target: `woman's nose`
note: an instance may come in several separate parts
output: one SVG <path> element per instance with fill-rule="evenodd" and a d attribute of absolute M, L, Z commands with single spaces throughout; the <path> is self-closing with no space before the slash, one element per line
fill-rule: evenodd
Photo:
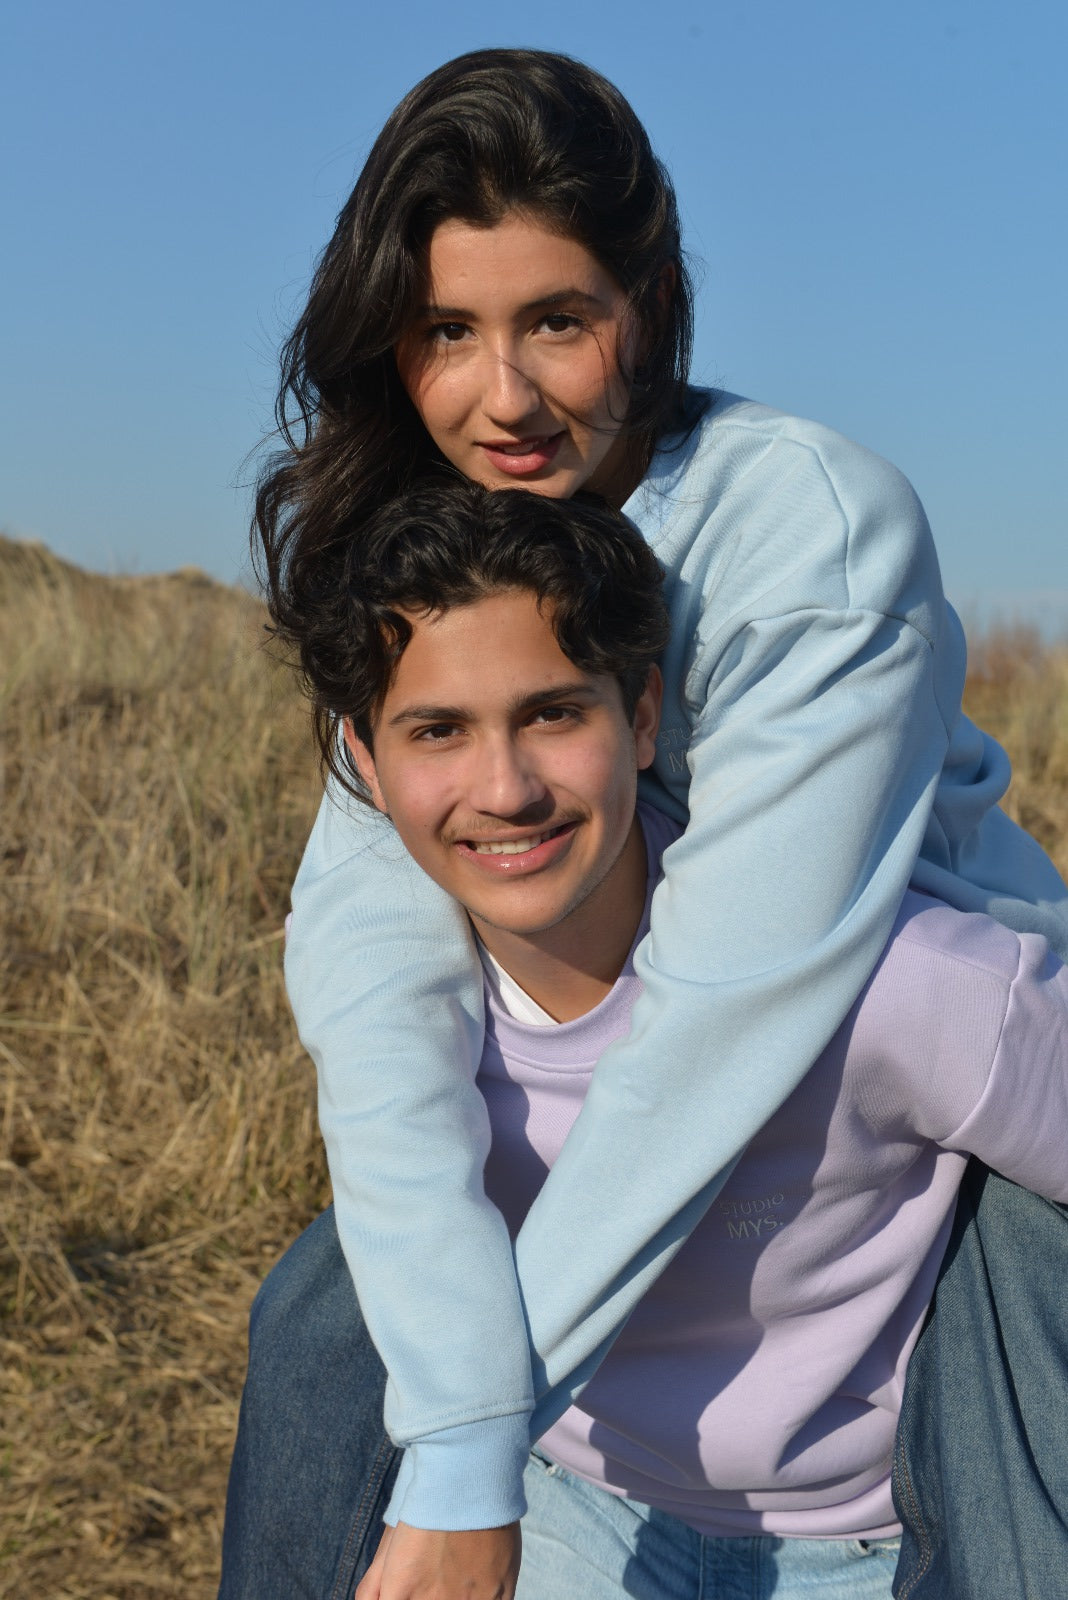
<path fill-rule="evenodd" d="M 501 428 L 515 430 L 516 426 L 537 412 L 542 402 L 541 391 L 534 379 L 519 365 L 514 356 L 498 352 L 490 355 L 486 365 L 485 388 L 483 396 L 483 409 L 488 419 Z"/>

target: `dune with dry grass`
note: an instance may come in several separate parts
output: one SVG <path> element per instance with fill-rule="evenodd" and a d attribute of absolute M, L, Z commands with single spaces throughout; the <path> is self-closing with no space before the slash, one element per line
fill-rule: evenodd
<path fill-rule="evenodd" d="M 0 544 L 0 746 L 3 750 L 0 903 L 0 1294 L 4 1382 L 0 1512 L 0 1595 L 13 1597 L 204 1596 L 214 1593 L 226 1468 L 242 1374 L 245 1316 L 257 1282 L 285 1245 L 324 1203 L 326 1184 L 315 1122 L 313 1073 L 296 1043 L 281 981 L 280 958 L 289 884 L 318 799 L 318 778 L 292 685 L 259 648 L 264 617 L 256 601 L 195 574 L 113 580 L 78 573 L 37 547 Z"/>
<path fill-rule="evenodd" d="M 0 1596 L 54 1600 L 133 1600 L 172 1595 L 205 1600 L 215 1592 L 226 1471 L 242 1378 L 247 1307 L 264 1272 L 328 1194 L 314 1114 L 314 1077 L 296 1042 L 281 983 L 281 933 L 291 880 L 318 800 L 318 777 L 295 688 L 260 648 L 264 616 L 257 601 L 188 572 L 161 578 L 100 579 L 65 565 L 40 547 L 0 542 L 0 1299 L 4 1419 L 0 1508 Z M 1018 771 L 1009 806 L 1068 870 L 1068 654 L 1023 635 L 987 639 L 977 653 L 970 709 L 1008 744 Z"/>

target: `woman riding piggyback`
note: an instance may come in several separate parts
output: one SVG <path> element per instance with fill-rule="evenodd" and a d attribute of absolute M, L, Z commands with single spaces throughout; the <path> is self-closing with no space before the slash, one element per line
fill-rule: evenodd
<path fill-rule="evenodd" d="M 1009 777 L 1004 754 L 961 715 L 964 641 L 944 600 L 927 522 L 913 492 L 893 467 L 829 430 L 736 397 L 687 386 L 692 307 L 671 184 L 626 100 L 598 74 L 560 55 L 503 49 L 459 57 L 416 86 L 389 118 L 341 215 L 284 356 L 280 412 L 288 441 L 259 484 L 255 524 L 273 619 L 315 678 L 317 639 L 332 632 L 350 555 L 373 513 L 404 488 L 446 474 L 557 498 L 592 491 L 625 511 L 663 563 L 673 632 L 663 659 L 664 715 L 648 792 L 686 828 L 669 850 L 636 966 L 643 984 L 629 1031 L 598 1062 L 596 1098 L 576 1124 L 514 1242 L 484 1191 L 485 1107 L 475 1081 L 483 1040 L 482 974 L 462 911 L 398 851 L 388 823 L 331 781 L 295 886 L 286 978 L 301 1037 L 316 1061 L 339 1240 L 358 1295 L 342 1274 L 332 1228 L 318 1226 L 261 1294 L 228 1517 L 228 1596 L 244 1593 L 235 1575 L 295 1521 L 312 1527 L 325 1590 L 362 1572 L 373 1546 L 350 1538 L 357 1508 L 375 1504 L 380 1413 L 353 1373 L 377 1371 L 360 1313 L 386 1370 L 385 1424 L 405 1456 L 388 1514 L 417 1560 L 420 1534 L 498 1530 L 523 1515 L 522 1472 L 530 1446 L 572 1402 L 638 1301 L 707 1211 L 732 1163 L 822 1053 L 874 968 L 910 880 L 963 910 L 981 910 L 1068 953 L 1066 890 L 1042 852 L 996 809 Z M 924 1485 L 904 1511 L 924 1560 L 910 1579 L 912 1595 L 955 1594 L 919 1520 L 975 1458 L 948 1414 L 904 1439 L 910 1482 Z M 298 1369 L 307 1388 L 299 1410 L 310 1451 L 346 1452 L 345 1468 L 314 1478 L 313 1507 L 262 1470 L 256 1452 L 293 1411 L 277 1394 Z M 333 757 L 339 730 L 318 711 L 320 747 Z M 955 1289 L 959 1307 L 985 1292 L 977 1278 Z M 301 1319 L 310 1302 L 337 1304 L 337 1315 Z M 948 1329 L 958 1313 L 948 1294 L 936 1313 Z M 316 1438 L 316 1416 L 333 1420 L 328 1439 Z M 1061 1225 L 1047 1205 L 1035 1226 Z M 993 1179 L 982 1205 L 1003 1203 Z"/>

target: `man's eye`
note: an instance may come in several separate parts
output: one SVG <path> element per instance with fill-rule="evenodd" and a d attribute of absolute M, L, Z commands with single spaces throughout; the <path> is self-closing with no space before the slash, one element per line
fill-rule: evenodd
<path fill-rule="evenodd" d="M 423 742 L 442 742 L 454 736 L 458 731 L 454 725 L 448 724 L 434 724 L 416 730 L 415 738 Z"/>
<path fill-rule="evenodd" d="M 541 708 L 536 712 L 533 721 L 552 724 L 560 724 L 575 721 L 580 714 L 576 708 L 564 706 L 552 706 Z"/>

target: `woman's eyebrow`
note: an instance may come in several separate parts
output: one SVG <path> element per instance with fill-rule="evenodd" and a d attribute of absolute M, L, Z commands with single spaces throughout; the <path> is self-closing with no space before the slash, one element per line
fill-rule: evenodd
<path fill-rule="evenodd" d="M 529 301 L 517 308 L 519 314 L 529 314 L 539 310 L 545 310 L 578 304 L 601 308 L 605 304 L 598 296 L 574 287 L 567 287 Z M 431 303 L 416 306 L 414 316 L 421 319 L 448 321 L 470 321 L 477 320 L 476 312 L 469 308 Z"/>
<path fill-rule="evenodd" d="M 601 298 L 587 291 L 572 287 L 567 287 L 545 296 L 538 297 L 524 305 L 521 309 L 525 311 L 531 311 L 575 304 L 582 304 L 592 306 L 600 306 L 604 303 Z"/>

